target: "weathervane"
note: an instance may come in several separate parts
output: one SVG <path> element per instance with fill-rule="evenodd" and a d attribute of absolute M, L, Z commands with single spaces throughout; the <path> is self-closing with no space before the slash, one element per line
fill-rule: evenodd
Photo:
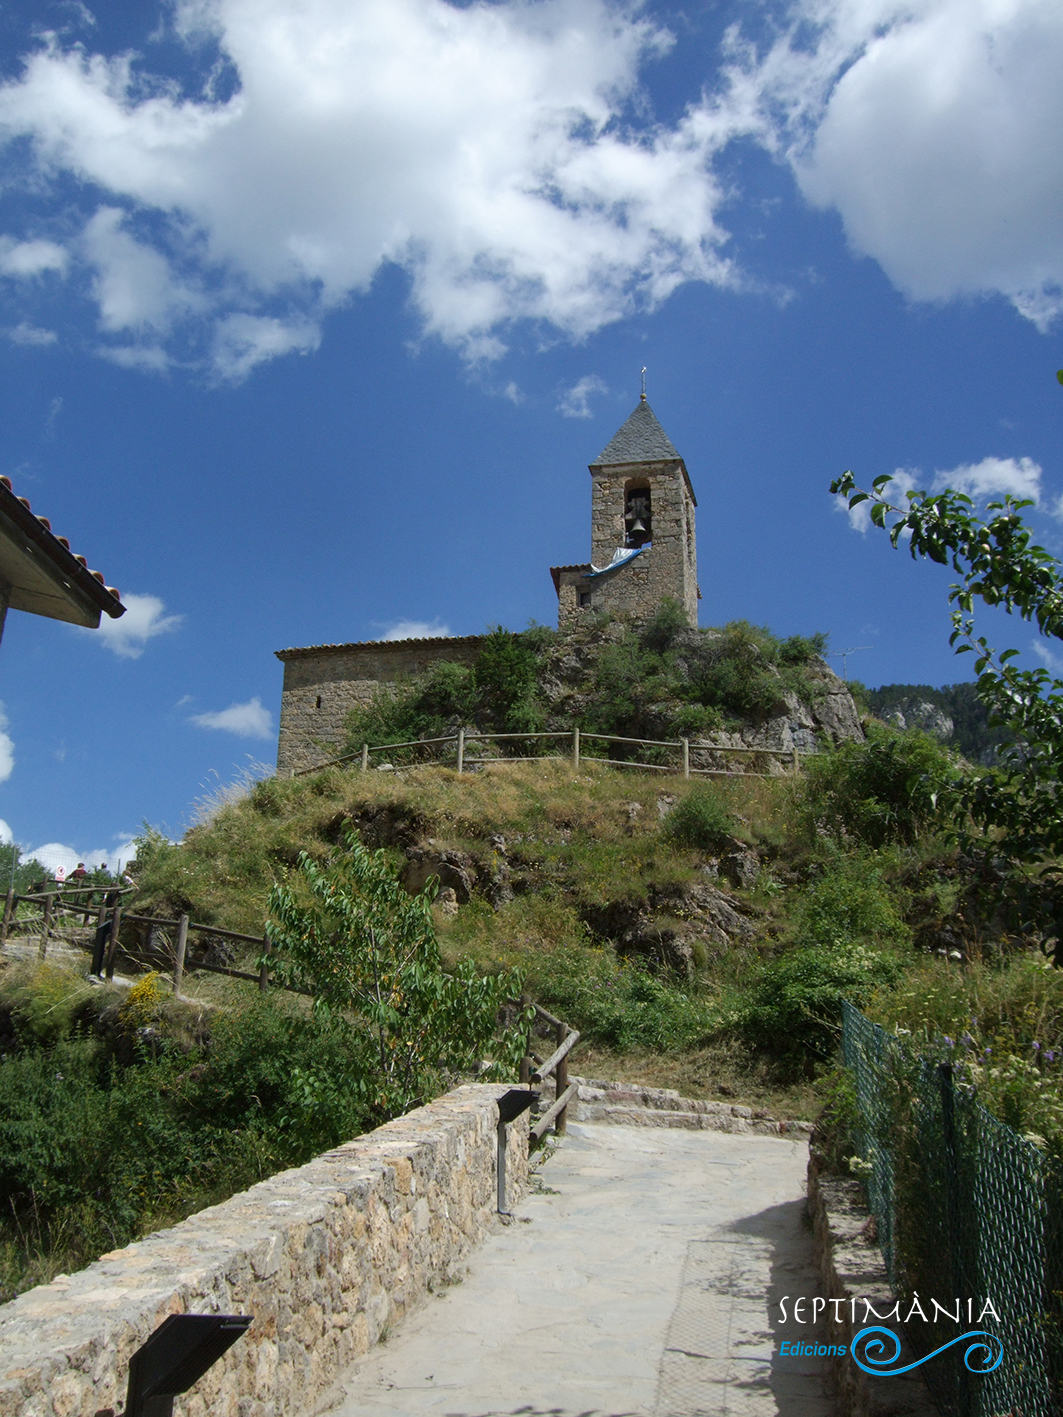
<path fill-rule="evenodd" d="M 646 374 L 647 370 L 645 366 L 641 370 L 641 401 L 646 401 Z"/>

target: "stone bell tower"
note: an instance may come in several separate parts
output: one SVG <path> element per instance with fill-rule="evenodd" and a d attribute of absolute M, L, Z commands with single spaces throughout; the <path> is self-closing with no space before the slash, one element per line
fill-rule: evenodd
<path fill-rule="evenodd" d="M 667 436 L 643 394 L 634 411 L 589 469 L 592 479 L 592 563 L 551 569 L 559 601 L 559 630 L 606 611 L 638 622 L 648 620 L 666 597 L 682 604 L 693 627 L 697 624 L 698 589 L 696 567 L 695 520 L 696 502 L 685 463 Z"/>

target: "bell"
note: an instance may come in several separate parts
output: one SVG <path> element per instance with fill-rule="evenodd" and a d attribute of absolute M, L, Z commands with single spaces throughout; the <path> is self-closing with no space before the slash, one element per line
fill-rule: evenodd
<path fill-rule="evenodd" d="M 640 517 L 636 514 L 635 518 L 630 527 L 630 534 L 641 534 L 645 532 L 646 528 Z"/>

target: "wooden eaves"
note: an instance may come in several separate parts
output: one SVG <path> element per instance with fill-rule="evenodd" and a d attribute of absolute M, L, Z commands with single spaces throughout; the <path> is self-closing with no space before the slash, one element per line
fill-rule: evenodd
<path fill-rule="evenodd" d="M 102 612 L 116 619 L 126 612 L 117 589 L 105 585 L 102 573 L 90 570 L 84 557 L 74 554 L 65 538 L 53 534 L 49 519 L 33 514 L 28 500 L 15 496 L 9 478 L 0 477 L 0 636 L 8 607 L 91 628 L 99 627 Z"/>

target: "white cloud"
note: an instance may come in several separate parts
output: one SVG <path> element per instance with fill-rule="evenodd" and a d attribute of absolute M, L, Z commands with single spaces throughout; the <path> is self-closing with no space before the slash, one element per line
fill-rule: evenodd
<path fill-rule="evenodd" d="M 12 831 L 7 822 L 0 819 L 0 844 L 11 844 L 14 840 Z"/>
<path fill-rule="evenodd" d="M 604 394 L 608 392 L 608 386 L 596 375 L 590 375 L 582 378 L 570 389 L 563 394 L 557 406 L 558 410 L 563 416 L 571 418 L 590 418 L 593 414 L 588 402 L 593 394 Z"/>
<path fill-rule="evenodd" d="M 1036 640 L 1031 643 L 1031 648 L 1034 654 L 1039 657 L 1054 676 L 1063 676 L 1063 657 L 1053 652 L 1042 641 Z"/>
<path fill-rule="evenodd" d="M 249 702 L 241 704 L 235 703 L 225 710 L 192 716 L 189 721 L 199 727 L 230 732 L 239 736 L 266 739 L 273 735 L 272 715 L 262 704 L 258 697 L 254 697 Z"/>
<path fill-rule="evenodd" d="M 262 317 L 245 314 L 232 314 L 219 322 L 214 342 L 213 357 L 214 368 L 222 378 L 235 382 L 241 380 L 258 364 L 290 352 L 306 353 L 317 349 L 320 342 L 320 329 L 313 321 L 297 319 L 287 322 L 271 317 Z"/>
<path fill-rule="evenodd" d="M 55 243 L 45 240 L 34 240 L 19 242 L 9 236 L 1 236 L 0 241 L 0 274 L 18 278 L 28 278 L 50 270 L 65 272 L 69 259 L 67 251 Z"/>
<path fill-rule="evenodd" d="M 165 604 L 156 596 L 131 594 L 123 597 L 126 613 L 117 620 L 103 614 L 99 629 L 84 631 L 99 638 L 104 645 L 120 657 L 137 658 L 141 656 L 148 640 L 165 633 L 176 631 L 184 618 L 180 615 L 164 615 Z"/>
<path fill-rule="evenodd" d="M 961 465 L 951 470 L 934 472 L 933 490 L 940 491 L 947 487 L 966 493 L 976 502 L 1009 494 L 1015 497 L 1041 502 L 1043 469 L 1030 458 L 1007 458 L 987 457 L 977 464 Z"/>
<path fill-rule="evenodd" d="M 2 704 L 0 704 L 0 782 L 6 781 L 12 774 L 15 762 L 13 741 L 7 732 L 8 720 Z"/>
<path fill-rule="evenodd" d="M 386 627 L 382 640 L 389 641 L 418 638 L 437 638 L 450 636 L 451 630 L 448 626 L 438 621 L 429 622 L 407 619 L 402 619 Z"/>
<path fill-rule="evenodd" d="M 120 333 L 125 331 L 167 333 L 180 310 L 200 308 L 200 298 L 175 279 L 167 259 L 154 249 L 136 240 L 123 226 L 124 212 L 114 207 L 101 207 L 88 222 L 82 236 L 82 243 L 87 261 L 94 271 L 93 291 L 99 310 L 100 327 L 108 333 Z"/>
<path fill-rule="evenodd" d="M 112 872 L 121 871 L 135 855 L 134 838 L 128 834 L 123 834 L 116 838 L 117 845 L 110 851 L 103 848 L 81 851 L 60 842 L 49 842 L 33 848 L 23 848 L 20 853 L 23 860 L 35 859 L 43 867 L 54 874 L 60 868 L 65 877 L 81 863 L 91 870 L 104 865 Z"/>
<path fill-rule="evenodd" d="M 853 250 L 877 260 L 893 283 L 912 299 L 934 301 L 997 291 L 1044 331 L 1063 308 L 1063 149 L 1057 139 L 1063 126 L 1063 9 L 1056 0 L 795 0 L 789 11 L 790 27 L 765 56 L 735 47 L 730 103 L 745 104 L 760 114 L 763 141 L 791 162 L 803 192 L 813 204 L 838 210 Z"/>
<path fill-rule="evenodd" d="M 126 231 L 119 206 L 106 206 L 90 221 L 82 248 L 94 267 L 101 323 L 111 330 L 196 322 L 196 291 L 212 288 L 212 317 L 222 321 L 212 348 L 216 373 L 239 379 L 262 358 L 314 348 L 319 315 L 368 287 L 383 264 L 406 268 L 424 327 L 478 360 L 499 354 L 506 322 L 530 317 L 577 339 L 637 308 L 653 307 L 685 280 L 735 283 L 714 212 L 725 197 L 706 161 L 736 130 L 732 112 L 702 106 L 671 128 L 646 124 L 634 133 L 624 122 L 638 103 L 639 68 L 672 42 L 654 23 L 606 0 L 514 0 L 460 6 L 433 0 L 200 0 L 178 7 L 179 30 L 212 30 L 240 79 L 233 97 L 182 96 L 172 84 L 142 80 L 129 56 L 109 58 L 52 39 L 26 60 L 22 76 L 0 87 L 0 135 L 31 137 L 44 176 L 70 174 L 152 220 L 156 250 Z"/>
<path fill-rule="evenodd" d="M 1030 458 L 1000 458 L 989 456 L 974 464 L 964 464 L 947 471 L 936 470 L 930 484 L 918 469 L 897 468 L 889 485 L 883 489 L 884 496 L 894 505 L 903 507 L 906 503 L 906 492 L 919 489 L 939 492 L 947 488 L 965 493 L 977 504 L 1009 494 L 1017 498 L 1030 500 L 1040 506 L 1042 502 L 1042 468 Z M 872 501 L 864 501 L 849 509 L 844 498 L 835 498 L 833 504 L 836 511 L 846 513 L 854 530 L 865 533 L 871 525 L 870 514 Z M 1049 509 L 1052 515 L 1063 518 L 1063 497 Z"/>
<path fill-rule="evenodd" d="M 6 331 L 8 337 L 14 344 L 25 347 L 46 346 L 57 342 L 57 336 L 55 332 L 37 327 L 23 320 L 16 326 Z"/>

